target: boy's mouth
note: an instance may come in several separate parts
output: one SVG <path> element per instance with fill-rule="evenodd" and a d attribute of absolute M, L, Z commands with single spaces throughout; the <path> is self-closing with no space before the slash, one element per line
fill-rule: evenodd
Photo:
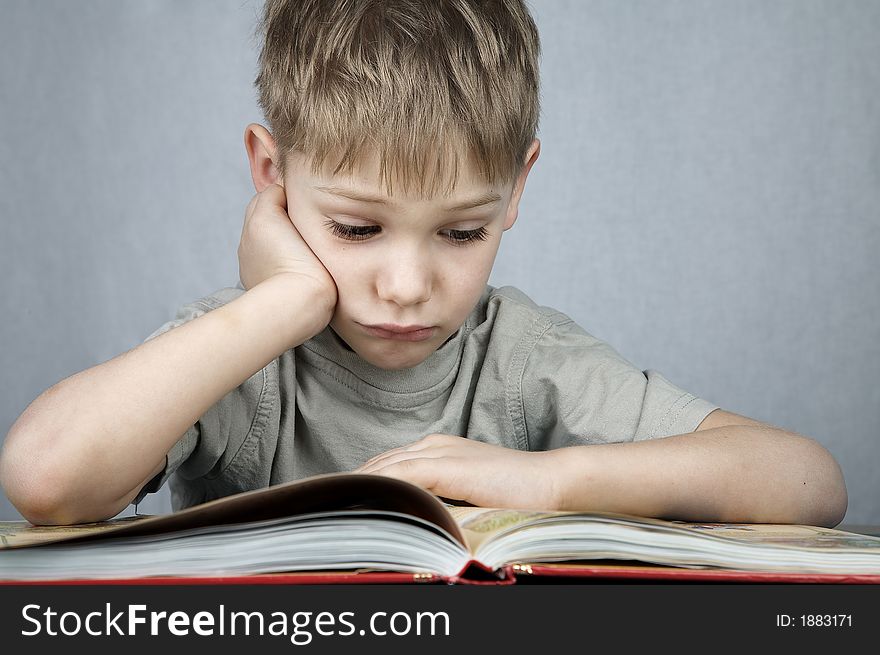
<path fill-rule="evenodd" d="M 403 326 L 391 324 L 384 324 L 368 325 L 358 324 L 369 334 L 378 338 L 408 341 L 423 341 L 429 339 L 434 335 L 435 327 L 417 325 Z"/>

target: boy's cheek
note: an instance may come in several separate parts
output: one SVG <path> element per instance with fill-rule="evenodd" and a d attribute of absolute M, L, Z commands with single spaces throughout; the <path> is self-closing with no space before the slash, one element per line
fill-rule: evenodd
<path fill-rule="evenodd" d="M 297 221 L 293 222 L 303 240 L 309 248 L 328 271 L 336 280 L 334 269 L 339 268 L 337 262 L 340 258 L 338 253 L 334 251 L 339 249 L 337 245 L 330 240 L 332 236 L 322 232 L 320 227 L 315 227 L 310 224 L 304 224 L 300 226 Z"/>
<path fill-rule="evenodd" d="M 352 275 L 352 269 L 355 264 L 337 251 L 323 249 L 319 247 L 313 251 L 334 280 L 340 293 Z"/>

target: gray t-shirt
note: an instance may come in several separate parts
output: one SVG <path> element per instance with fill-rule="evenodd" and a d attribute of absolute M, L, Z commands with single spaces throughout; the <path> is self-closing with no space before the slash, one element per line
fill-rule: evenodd
<path fill-rule="evenodd" d="M 169 478 L 174 511 L 224 496 L 323 473 L 353 470 L 375 455 L 435 432 L 456 435 L 515 449 L 537 451 L 575 445 L 644 440 L 692 432 L 716 406 L 678 388 L 656 372 L 637 369 L 606 344 L 588 334 L 563 313 L 538 305 L 514 287 L 488 288 L 459 331 L 417 367 L 399 370 L 381 370 L 362 359 L 329 327 L 301 345 L 286 351 L 209 408 L 169 451 L 164 471 L 146 484 L 134 502 L 159 489 Z M 149 336 L 148 340 L 233 300 L 245 291 L 240 287 L 226 288 L 179 309 L 176 317 Z"/>

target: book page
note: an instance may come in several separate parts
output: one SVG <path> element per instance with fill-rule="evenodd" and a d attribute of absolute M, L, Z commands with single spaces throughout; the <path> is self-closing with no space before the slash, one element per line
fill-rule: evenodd
<path fill-rule="evenodd" d="M 149 515 L 139 515 L 92 523 L 56 526 L 36 526 L 26 521 L 18 521 L 0 522 L 0 549 L 5 548 L 20 547 L 59 541 L 64 541 L 77 537 L 105 532 L 133 522 L 148 519 Z"/>
<path fill-rule="evenodd" d="M 34 526 L 24 521 L 4 523 L 0 549 L 34 546 L 56 542 L 62 543 L 99 540 L 113 536 L 124 537 L 166 534 L 200 527 L 251 522 L 312 513 L 355 509 L 380 510 L 413 516 L 440 527 L 463 545 L 464 540 L 457 525 L 438 498 L 420 487 L 401 480 L 375 474 L 324 474 L 219 498 L 168 514 L 111 519 L 103 522 L 68 526 Z"/>
<path fill-rule="evenodd" d="M 481 544 L 495 534 L 512 527 L 523 524 L 536 519 L 555 515 L 556 513 L 534 510 L 499 509 L 468 506 L 457 506 L 447 505 L 447 509 L 461 529 L 470 553 L 476 553 Z"/>
<path fill-rule="evenodd" d="M 838 549 L 847 548 L 873 550 L 880 550 L 880 540 L 876 537 L 816 526 L 777 524 L 723 524 L 701 523 L 682 523 L 677 525 L 687 529 L 724 538 L 732 538 L 753 543 L 784 546 L 814 550 Z"/>
<path fill-rule="evenodd" d="M 605 559 L 625 559 L 679 567 L 713 567 L 760 571 L 793 571 L 817 573 L 880 573 L 880 538 L 816 526 L 777 524 L 748 524 L 692 523 L 605 513 L 551 512 L 457 508 L 448 510 L 455 516 L 477 557 L 486 567 L 495 568 L 507 564 L 528 564 L 542 562 Z"/>

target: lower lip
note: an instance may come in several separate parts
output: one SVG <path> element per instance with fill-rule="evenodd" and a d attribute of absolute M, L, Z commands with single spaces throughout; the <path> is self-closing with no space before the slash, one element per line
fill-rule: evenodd
<path fill-rule="evenodd" d="M 375 337 L 386 339 L 415 342 L 422 341 L 429 339 L 433 336 L 434 331 L 433 327 L 407 332 L 394 332 L 374 327 L 362 326 L 367 333 Z"/>

